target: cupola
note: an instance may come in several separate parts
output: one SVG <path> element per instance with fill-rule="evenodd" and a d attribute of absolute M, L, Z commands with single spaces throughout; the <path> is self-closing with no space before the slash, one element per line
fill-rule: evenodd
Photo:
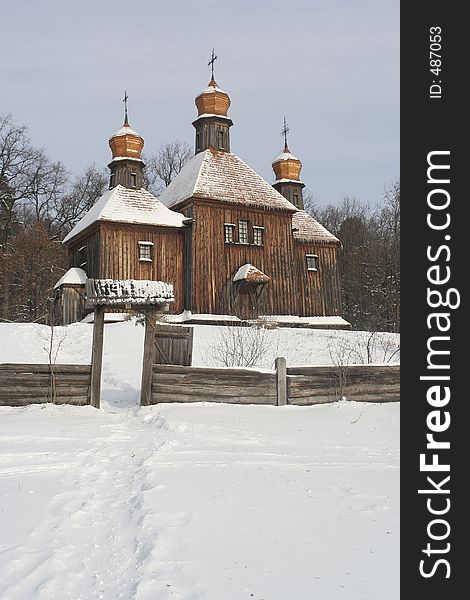
<path fill-rule="evenodd" d="M 109 187 L 111 189 L 119 184 L 131 189 L 141 189 L 143 182 L 143 170 L 145 166 L 141 157 L 141 155 L 144 145 L 144 139 L 135 131 L 129 125 L 127 106 L 127 94 L 126 92 L 124 97 L 125 107 L 125 116 L 123 126 L 109 139 L 109 143 L 112 153 L 112 159 L 108 166 L 111 171 Z"/>
<path fill-rule="evenodd" d="M 227 115 L 231 102 L 228 94 L 219 87 L 214 77 L 214 63 L 217 58 L 213 49 L 211 59 L 208 64 L 211 66 L 211 79 L 207 87 L 195 98 L 195 102 L 198 112 L 198 118 L 192 123 L 196 130 L 195 149 L 196 154 L 205 150 L 210 149 L 223 152 L 230 152 L 230 140 L 229 129 L 233 123 Z"/>
<path fill-rule="evenodd" d="M 284 117 L 284 125 L 281 133 L 284 137 L 284 149 L 272 162 L 272 166 L 275 176 L 275 180 L 272 185 L 278 191 L 288 200 L 300 210 L 304 209 L 302 189 L 306 186 L 300 179 L 302 164 L 300 160 L 290 152 L 287 139 L 287 134 L 290 130 L 286 123 L 286 119 Z"/>

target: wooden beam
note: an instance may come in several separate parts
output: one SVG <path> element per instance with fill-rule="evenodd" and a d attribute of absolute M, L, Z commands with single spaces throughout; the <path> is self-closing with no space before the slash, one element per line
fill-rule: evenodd
<path fill-rule="evenodd" d="M 277 386 L 277 406 L 283 406 L 287 404 L 287 382 L 286 371 L 287 373 L 286 359 L 283 357 L 278 357 L 275 359 L 275 363 Z"/>
<path fill-rule="evenodd" d="M 91 382 L 91 398 L 90 405 L 99 409 L 100 405 L 101 380 L 104 332 L 104 323 L 105 307 L 102 305 L 96 305 L 94 312 L 93 338 L 92 357 Z"/>
<path fill-rule="evenodd" d="M 148 307 L 145 316 L 145 331 L 142 372 L 141 391 L 141 397 L 140 402 L 141 406 L 148 406 L 151 402 L 152 369 L 154 348 L 155 332 L 157 316 L 157 309 L 154 307 Z"/>

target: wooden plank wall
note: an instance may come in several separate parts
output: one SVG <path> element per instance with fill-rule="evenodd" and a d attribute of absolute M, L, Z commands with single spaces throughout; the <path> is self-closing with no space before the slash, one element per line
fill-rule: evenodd
<path fill-rule="evenodd" d="M 260 371 L 255 369 L 231 368 L 212 368 L 163 365 L 153 365 L 151 404 L 170 402 L 219 402 L 241 404 L 256 404 L 277 405 L 277 400 L 275 371 L 269 372 Z"/>
<path fill-rule="evenodd" d="M 87 245 L 87 266 L 83 267 L 88 277 L 118 279 L 145 279 L 168 282 L 174 285 L 175 302 L 170 304 L 170 312 L 179 314 L 184 308 L 184 238 L 185 234 L 184 229 L 108 222 L 102 221 L 99 225 L 99 230 L 92 230 L 86 236 L 78 238 L 70 249 L 70 258 L 72 266 L 79 266 L 80 257 L 78 250 L 81 246 Z M 139 261 L 138 241 L 148 241 L 153 243 L 153 262 Z"/>
<path fill-rule="evenodd" d="M 330 316 L 342 316 L 341 302 L 340 281 L 337 259 L 338 248 L 331 244 L 323 244 L 303 243 L 295 242 L 295 273 L 299 290 L 299 316 L 319 315 Z M 306 266 L 306 254 L 313 254 L 318 256 L 318 271 L 307 271 Z"/>
<path fill-rule="evenodd" d="M 292 229 L 292 213 L 238 205 L 218 205 L 212 202 L 192 199 L 195 222 L 193 226 L 193 248 L 192 309 L 194 313 L 233 314 L 246 319 L 250 301 L 247 294 L 236 295 L 236 287 L 231 281 L 239 267 L 246 263 L 251 263 L 271 278 L 262 293 L 257 307 L 260 314 L 281 314 L 306 316 L 319 315 L 341 315 L 341 300 L 339 275 L 337 265 L 337 246 L 329 244 L 300 243 L 294 240 Z M 249 220 L 249 244 L 226 244 L 224 240 L 224 223 L 235 223 L 235 239 L 238 239 L 238 220 Z M 307 271 L 305 254 L 318 254 L 319 272 Z M 262 247 L 253 245 L 253 226 L 264 227 L 264 243 Z"/>
<path fill-rule="evenodd" d="M 5 363 L 0 365 L 0 406 L 22 406 L 52 402 L 59 404 L 86 405 L 90 402 L 91 365 L 60 364 L 52 366 L 52 374 L 50 364 L 13 364 Z"/>
<path fill-rule="evenodd" d="M 259 309 L 262 314 L 298 314 L 298 297 L 296 281 L 292 274 L 293 245 L 292 224 L 292 213 L 259 209 L 242 205 L 217 205 L 207 202 L 194 202 L 193 245 L 193 313 L 230 314 L 238 314 L 238 303 L 233 296 L 234 290 L 232 279 L 239 267 L 246 263 L 251 263 L 271 278 L 260 300 Z M 224 244 L 224 223 L 232 223 L 236 225 L 235 238 L 238 238 L 238 220 L 249 220 L 249 244 Z M 253 246 L 252 226 L 264 227 L 264 246 Z"/>

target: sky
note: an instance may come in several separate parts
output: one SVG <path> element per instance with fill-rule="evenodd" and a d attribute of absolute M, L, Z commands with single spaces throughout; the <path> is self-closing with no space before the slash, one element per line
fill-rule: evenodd
<path fill-rule="evenodd" d="M 111 158 L 107 139 L 122 126 L 124 89 L 129 95 L 129 124 L 145 138 L 145 155 L 155 154 L 162 143 L 181 139 L 194 146 L 195 98 L 211 79 L 208 63 L 213 46 L 218 57 L 215 66 L 215 79 L 231 97 L 231 149 L 270 183 L 274 178 L 270 162 L 284 148 L 281 131 L 284 115 L 289 126 L 289 148 L 303 162 L 302 179 L 318 205 L 339 204 L 346 195 L 372 205 L 380 203 L 385 188 L 399 177 L 399 0 L 273 0 L 269 2 L 206 0 L 191 1 L 129 0 L 18 0 L 14 3 L 0 0 L 0 53 L 0 115 L 11 113 L 17 122 L 28 124 L 32 144 L 44 148 L 52 160 L 60 160 L 76 175 L 92 163 L 103 168 Z"/>

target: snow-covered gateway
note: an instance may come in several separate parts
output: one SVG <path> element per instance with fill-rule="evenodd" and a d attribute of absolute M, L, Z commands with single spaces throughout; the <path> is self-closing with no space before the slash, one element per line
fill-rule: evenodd
<path fill-rule="evenodd" d="M 276 180 L 270 185 L 230 150 L 229 130 L 233 123 L 227 115 L 231 99 L 212 78 L 207 87 L 195 99 L 198 115 L 193 124 L 196 130 L 195 155 L 183 168 L 158 199 L 142 187 L 144 165 L 141 155 L 145 140 L 128 125 L 127 112 L 123 127 L 108 140 L 112 153 L 109 188 L 63 240 L 69 249 L 71 272 L 56 285 L 62 323 L 82 319 L 87 305 L 79 300 L 84 294 L 84 277 L 121 280 L 153 280 L 173 284 L 174 298 L 170 312 L 205 315 L 232 315 L 245 319 L 265 315 L 338 317 L 338 325 L 347 323 L 341 319 L 341 305 L 337 258 L 340 241 L 304 211 L 300 174 L 302 163 L 288 150 L 286 134 L 284 150 L 272 162 Z"/>

